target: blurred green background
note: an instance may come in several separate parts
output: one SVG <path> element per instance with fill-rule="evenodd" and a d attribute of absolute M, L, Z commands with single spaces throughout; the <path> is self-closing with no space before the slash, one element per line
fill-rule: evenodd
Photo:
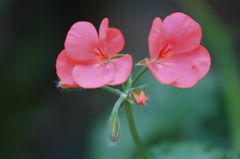
<path fill-rule="evenodd" d="M 149 56 L 147 40 L 152 21 L 156 17 L 164 18 L 174 12 L 183 12 L 195 19 L 202 26 L 203 34 L 202 44 L 209 50 L 212 58 L 212 64 L 210 72 L 192 88 L 186 89 L 181 89 L 166 85 L 159 84 L 148 71 L 137 84 L 149 84 L 145 90 L 149 97 L 148 104 L 144 106 L 133 106 L 133 111 L 139 135 L 151 158 L 175 159 L 179 158 L 186 159 L 235 158 L 240 151 L 240 90 L 239 67 L 240 17 L 240 0 L 172 0 L 167 1 L 155 0 L 116 0 L 110 1 L 104 0 L 100 1 L 94 0 L 83 1 L 61 0 L 0 0 L 0 77 L 1 81 L 0 102 L 0 159 L 113 159 L 122 159 L 137 158 L 138 155 L 129 130 L 124 109 L 120 110 L 121 128 L 121 134 L 116 146 L 108 147 L 107 131 L 107 121 L 117 96 L 100 89 L 69 92 L 64 92 L 56 87 L 57 77 L 55 71 L 55 61 L 57 56 L 62 49 L 67 32 L 73 23 L 80 21 L 88 21 L 92 23 L 98 28 L 101 21 L 104 17 L 108 17 L 110 21 L 110 26 L 120 29 L 125 36 L 126 44 L 122 52 L 131 54 L 135 63 Z M 134 74 L 141 68 L 134 65 Z"/>

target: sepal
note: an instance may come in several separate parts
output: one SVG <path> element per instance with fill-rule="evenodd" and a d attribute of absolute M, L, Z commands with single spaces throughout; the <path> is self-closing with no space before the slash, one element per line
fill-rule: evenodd
<path fill-rule="evenodd" d="M 111 57 L 110 58 L 111 60 L 120 58 L 124 56 L 124 54 L 117 54 Z"/>
<path fill-rule="evenodd" d="M 143 60 L 142 60 L 137 63 L 137 65 L 146 66 L 146 60 L 151 61 L 153 60 L 151 58 L 147 58 Z"/>

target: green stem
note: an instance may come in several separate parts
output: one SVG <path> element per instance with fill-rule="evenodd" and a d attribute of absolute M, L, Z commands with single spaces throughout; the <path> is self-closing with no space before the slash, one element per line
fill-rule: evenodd
<path fill-rule="evenodd" d="M 118 112 L 119 108 L 126 97 L 126 96 L 123 92 L 120 96 L 120 97 L 117 101 L 114 106 L 111 114 L 118 114 Z"/>
<path fill-rule="evenodd" d="M 127 81 L 127 89 L 131 89 L 132 81 L 132 76 L 131 74 Z"/>
<path fill-rule="evenodd" d="M 120 97 L 117 101 L 114 106 L 111 114 L 109 118 L 108 126 L 109 138 L 111 142 L 116 142 L 118 139 L 120 132 L 120 121 L 118 116 L 118 112 L 119 108 L 126 97 L 126 96 L 123 92 Z"/>
<path fill-rule="evenodd" d="M 122 92 L 117 89 L 115 89 L 111 87 L 107 86 L 102 86 L 104 87 L 100 87 L 103 89 L 115 94 L 120 96 L 122 93 Z"/>
<path fill-rule="evenodd" d="M 142 159 L 147 159 L 147 157 L 145 153 L 144 149 L 138 135 L 135 125 L 132 112 L 131 108 L 131 104 L 127 101 L 125 101 L 125 105 L 127 117 L 129 125 L 131 132 L 133 138 L 138 151 Z"/>
<path fill-rule="evenodd" d="M 143 70 L 140 70 L 140 71 L 135 77 L 132 81 L 132 85 L 134 85 L 139 79 L 148 69 L 146 66 L 141 69 Z"/>
<path fill-rule="evenodd" d="M 122 83 L 122 89 L 124 93 L 126 93 L 126 89 L 127 91 L 125 83 Z"/>

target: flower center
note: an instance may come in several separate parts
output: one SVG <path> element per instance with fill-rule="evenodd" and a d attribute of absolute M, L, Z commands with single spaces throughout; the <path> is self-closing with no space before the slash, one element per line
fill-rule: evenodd
<path fill-rule="evenodd" d="M 105 48 L 99 47 L 97 48 L 95 48 L 94 51 L 97 56 L 96 59 L 101 63 L 105 65 L 109 64 L 110 63 L 110 59 L 106 53 L 106 52 Z"/>
<path fill-rule="evenodd" d="M 110 60 L 108 56 L 104 55 L 98 55 L 97 57 L 97 61 L 98 59 L 102 64 L 106 65 L 110 63 Z"/>
<path fill-rule="evenodd" d="M 162 58 L 162 59 L 170 57 L 171 56 L 165 53 L 162 54 L 160 54 L 158 58 Z"/>
<path fill-rule="evenodd" d="M 157 59 L 155 59 L 155 63 L 157 64 L 161 64 L 163 61 L 165 59 L 170 57 L 169 53 L 171 49 L 171 45 L 167 45 L 164 49 L 161 50 Z"/>

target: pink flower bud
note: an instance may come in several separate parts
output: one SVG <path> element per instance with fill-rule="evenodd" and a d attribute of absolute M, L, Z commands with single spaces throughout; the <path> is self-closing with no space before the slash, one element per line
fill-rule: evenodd
<path fill-rule="evenodd" d="M 132 94 L 132 98 L 135 103 L 139 105 L 145 105 L 147 100 L 147 97 L 143 90 L 139 89 L 140 88 L 135 88 L 134 90 L 133 88 Z"/>
<path fill-rule="evenodd" d="M 72 90 L 83 89 L 81 87 L 77 85 L 72 85 L 74 86 L 70 85 L 69 85 L 61 81 L 59 81 L 57 86 L 65 90 Z"/>

